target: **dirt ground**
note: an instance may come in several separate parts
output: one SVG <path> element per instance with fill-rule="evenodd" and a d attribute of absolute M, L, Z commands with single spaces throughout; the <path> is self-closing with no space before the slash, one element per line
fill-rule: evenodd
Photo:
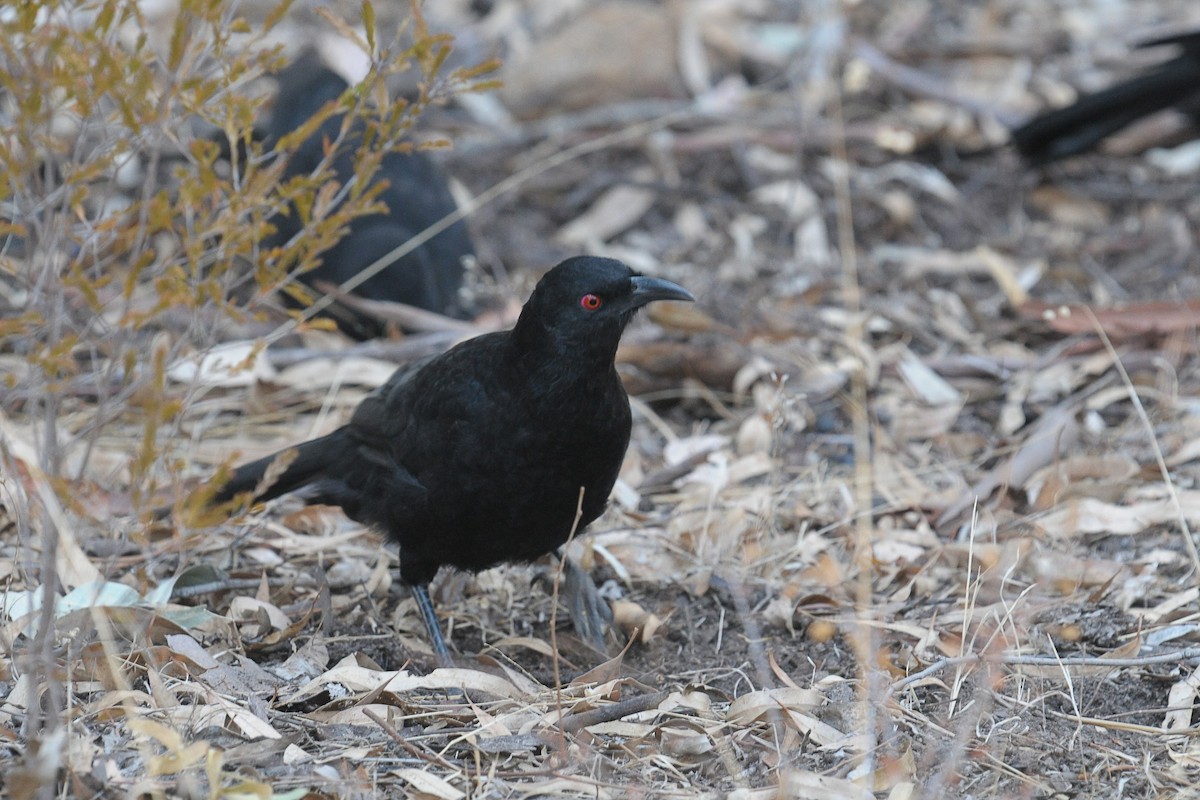
<path fill-rule="evenodd" d="M 55 769 L 64 796 L 457 797 L 1144 798 L 1192 796 L 1200 767 L 1193 710 L 1200 687 L 1196 526 L 1200 524 L 1200 259 L 1196 156 L 1148 147 L 1188 141 L 1178 120 L 1157 119 L 1092 154 L 1035 170 L 1006 146 L 1005 126 L 1161 57 L 1129 50 L 1143 33 L 1196 20 L 1191 7 L 1168 0 L 1087 6 L 1009 2 L 820 5 L 724 0 L 669 16 L 669 58 L 666 96 L 622 98 L 634 78 L 591 66 L 592 98 L 580 108 L 551 93 L 542 115 L 494 127 L 455 104 L 431 112 L 426 124 L 455 142 L 440 158 L 468 198 L 524 176 L 468 217 L 479 251 L 477 282 L 485 307 L 512 310 L 547 266 L 581 251 L 610 255 L 690 288 L 696 305 L 648 312 L 629 331 L 619 361 L 634 400 L 635 434 L 610 511 L 569 547 L 614 607 L 610 661 L 585 648 L 554 603 L 555 563 L 506 566 L 476 576 L 442 573 L 432 590 L 460 668 L 436 671 L 418 616 L 379 537 L 330 510 L 280 502 L 208 528 L 122 513 L 120 481 L 88 480 L 62 531 L 105 580 L 129 585 L 143 597 L 62 615 L 54 648 L 61 712 Z M 313 333 L 265 380 L 217 387 L 183 412 L 175 499 L 235 454 L 253 458 L 335 426 L 394 364 L 358 347 L 332 362 L 321 355 L 335 336 Z M 551 40 L 588 4 L 448 3 L 470 56 L 474 42 L 513 44 Z M 27 764 L 29 705 L 52 695 L 21 667 L 32 633 L 7 603 L 0 666 L 0 759 Z M 38 585 L 14 503 L 0 496 L 0 571 L 13 591 Z M 33 441 L 37 422 L 9 405 L 2 442 Z M 33 768 L 0 780 L 11 796 L 32 796 Z M 115 431 L 95 447 L 115 465 L 130 443 Z M 525 75 L 509 72 L 503 102 L 516 110 Z M 657 62 L 633 49 L 626 61 L 649 73 Z M 169 603 L 146 594 L 174 576 Z"/>

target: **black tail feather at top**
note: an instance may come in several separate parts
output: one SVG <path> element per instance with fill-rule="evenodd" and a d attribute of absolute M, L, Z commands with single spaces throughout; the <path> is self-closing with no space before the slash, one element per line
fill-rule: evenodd
<path fill-rule="evenodd" d="M 1200 31 L 1153 39 L 1142 43 L 1139 47 L 1174 45 L 1182 49 L 1181 54 L 1147 71 L 1099 91 L 1084 95 L 1071 105 L 1039 115 L 1011 132 L 1012 142 L 1025 159 L 1036 166 L 1092 150 L 1104 139 L 1142 118 L 1174 106 L 1192 115 L 1193 106 L 1200 97 Z"/>

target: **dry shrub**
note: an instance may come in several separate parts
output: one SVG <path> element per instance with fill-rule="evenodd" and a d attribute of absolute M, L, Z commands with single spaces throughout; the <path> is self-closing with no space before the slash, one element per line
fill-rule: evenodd
<path fill-rule="evenodd" d="M 199 391 L 168 379 L 170 365 L 227 339 L 246 322 L 280 316 L 276 295 L 281 290 L 305 302 L 313 298 L 294 278 L 317 264 L 321 251 L 337 240 L 353 218 L 378 209 L 370 177 L 386 153 L 411 149 L 411 127 L 424 108 L 457 92 L 478 88 L 491 67 L 444 70 L 450 38 L 429 32 L 414 1 L 404 30 L 383 31 L 367 1 L 352 21 L 319 11 L 330 30 L 356 42 L 370 60 L 369 76 L 271 152 L 252 135 L 271 84 L 260 79 L 287 62 L 280 44 L 291 4 L 282 1 L 258 20 L 242 17 L 239 3 L 183 0 L 169 16 L 131 0 L 71 4 L 42 0 L 0 8 L 0 498 L 0 527 L 17 529 L 20 550 L 8 590 L 60 595 L 99 572 L 82 558 L 75 539 L 84 533 L 113 537 L 112 515 L 143 513 L 158 502 L 183 466 L 171 449 L 183 436 L 183 417 Z M 40 602 L 38 635 L 3 642 L 32 692 L 22 732 L 26 761 L 7 784 L 15 797 L 53 791 L 53 778 L 60 767 L 64 700 L 53 604 Z M 360 119 L 366 127 L 353 181 L 330 181 L 334 142 L 329 142 L 325 161 L 313 174 L 282 181 L 283 157 L 330 116 L 345 113 L 342 136 Z M 273 215 L 291 205 L 306 223 L 306 235 L 268 252 L 259 246 Z M 389 99 L 384 80 L 409 69 L 420 73 L 418 94 L 406 99 Z M 109 434 L 129 437 L 126 461 L 100 463 L 95 443 Z M 63 575 L 64 559 L 79 568 Z M 305 313 L 290 311 L 304 325 Z"/>

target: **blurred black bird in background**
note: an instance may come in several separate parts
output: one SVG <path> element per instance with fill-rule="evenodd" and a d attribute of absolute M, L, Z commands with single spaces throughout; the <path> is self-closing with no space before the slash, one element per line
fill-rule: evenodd
<path fill-rule="evenodd" d="M 1173 58 L 1141 74 L 1100 91 L 1082 96 L 1071 105 L 1039 115 L 1011 132 L 1012 141 L 1022 156 L 1033 165 L 1041 165 L 1090 151 L 1104 139 L 1140 119 L 1162 110 L 1174 107 L 1200 120 L 1200 30 L 1153 39 L 1137 45 L 1143 48 L 1175 44 L 1181 52 Z"/>
<path fill-rule="evenodd" d="M 411 588 L 436 653 L 444 664 L 451 661 L 426 587 L 443 564 L 475 572 L 505 562 L 532 561 L 556 549 L 603 513 L 631 436 L 631 410 L 614 362 L 620 336 L 638 308 L 657 300 L 693 300 L 685 289 L 669 281 L 640 276 L 618 260 L 579 256 L 557 265 L 540 280 L 512 330 L 475 337 L 430 360 L 403 367 L 358 406 L 347 425 L 325 436 L 239 467 L 214 498 L 223 503 L 246 491 L 262 502 L 296 490 L 307 503 L 340 506 L 351 519 L 376 527 L 399 546 L 401 579 Z M 261 485 L 277 457 L 287 465 L 271 484 Z"/>
<path fill-rule="evenodd" d="M 444 173 L 425 152 L 387 153 L 371 181 L 388 183 L 377 199 L 387 206 L 387 212 L 354 218 L 347 233 L 322 255 L 322 265 L 298 277 L 311 287 L 322 281 L 340 285 L 457 208 Z M 458 297 L 464 274 L 463 258 L 475 254 L 466 224 L 459 221 L 353 289 L 353 294 L 369 299 L 404 303 L 451 316 L 461 316 Z M 270 147 L 306 122 L 327 103 L 337 100 L 350 85 L 311 51 L 300 56 L 277 75 L 278 88 L 271 116 L 262 133 Z M 288 157 L 282 179 L 311 174 L 326 156 L 326 145 L 339 139 L 344 115 L 331 116 Z M 344 333 L 360 340 L 381 336 L 386 328 L 380 321 L 335 302 L 326 312 Z M 363 145 L 364 123 L 354 122 L 332 158 L 332 176 L 343 184 L 354 176 L 355 149 Z M 262 241 L 264 247 L 283 246 L 304 228 L 294 207 L 270 220 L 276 231 Z"/>

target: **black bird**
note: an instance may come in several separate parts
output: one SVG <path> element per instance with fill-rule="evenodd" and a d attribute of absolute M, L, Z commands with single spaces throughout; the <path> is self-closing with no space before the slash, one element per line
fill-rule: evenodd
<path fill-rule="evenodd" d="M 1011 132 L 1012 141 L 1023 157 L 1035 166 L 1090 151 L 1104 139 L 1140 119 L 1167 108 L 1176 107 L 1194 117 L 1200 115 L 1200 30 L 1145 41 L 1139 47 L 1177 45 L 1181 52 L 1177 56 L 1139 75 L 1095 93 L 1083 95 L 1071 105 L 1039 115 Z"/>
<path fill-rule="evenodd" d="M 348 424 L 330 434 L 238 468 L 215 498 L 222 503 L 244 492 L 256 492 L 255 500 L 267 500 L 299 489 L 307 503 L 337 505 L 352 519 L 376 527 L 399 545 L 402 580 L 411 587 L 435 650 L 444 664 L 450 660 L 426 587 L 443 564 L 475 572 L 506 562 L 532 561 L 554 550 L 603 513 L 632 433 L 630 405 L 614 363 L 620 337 L 637 309 L 655 300 L 693 300 L 689 292 L 672 282 L 638 275 L 618 260 L 579 256 L 557 265 L 540 280 L 512 330 L 475 337 L 430 360 L 402 368 L 357 407 Z M 292 459 L 272 485 L 259 488 L 269 467 L 281 455 Z"/>
<path fill-rule="evenodd" d="M 386 153 L 371 183 L 388 182 L 378 198 L 389 210 L 353 219 L 345 236 L 323 254 L 321 265 L 299 277 L 311 287 L 318 282 L 343 283 L 457 208 L 444 174 L 425 152 Z M 463 259 L 475 253 L 465 224 L 459 221 L 358 286 L 353 293 L 367 299 L 400 302 L 452 316 L 462 316 L 458 296 L 464 273 Z M 303 125 L 329 102 L 336 101 L 349 88 L 347 82 L 321 62 L 311 51 L 295 60 L 277 76 L 279 85 L 271 117 L 263 133 L 269 146 Z M 282 179 L 311 174 L 326 157 L 326 145 L 338 140 L 345 115 L 335 113 L 288 155 Z M 365 124 L 355 121 L 331 159 L 332 177 L 343 184 L 354 175 L 355 152 L 363 143 Z M 359 339 L 375 338 L 385 332 L 383 324 L 335 302 L 327 312 L 345 333 Z M 295 208 L 271 218 L 275 232 L 263 240 L 264 247 L 282 246 L 304 230 Z"/>

